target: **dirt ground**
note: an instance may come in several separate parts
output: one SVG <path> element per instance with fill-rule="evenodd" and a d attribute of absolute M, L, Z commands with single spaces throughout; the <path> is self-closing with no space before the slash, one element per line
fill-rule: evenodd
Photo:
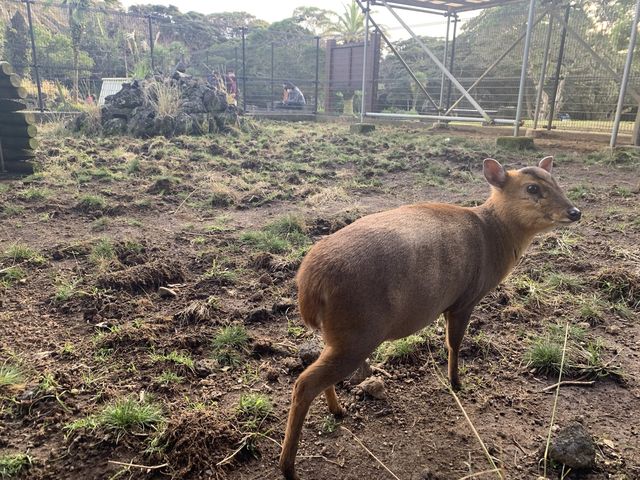
<path fill-rule="evenodd" d="M 556 155 L 555 176 L 584 214 L 580 223 L 539 236 L 510 277 L 478 305 L 463 344 L 461 403 L 507 479 L 535 479 L 544 473 L 538 450 L 545 445 L 551 418 L 557 373 L 531 363 L 533 346 L 556 341 L 570 322 L 573 359 L 566 378 L 584 383 L 560 388 L 553 433 L 576 419 L 585 425 L 597 444 L 596 468 L 589 472 L 564 472 L 566 479 L 640 479 L 640 323 L 640 160 L 628 154 L 612 158 L 599 143 L 537 139 L 538 151 L 521 153 L 497 149 L 491 137 L 474 132 L 433 132 L 410 125 L 381 125 L 369 136 L 350 135 L 347 125 L 264 122 L 230 135 L 198 138 L 152 139 L 74 137 L 54 127 L 43 137 L 38 154 L 39 172 L 29 177 L 0 180 L 0 366 L 18 368 L 19 380 L 0 387 L 0 455 L 27 454 L 30 462 L 14 478 L 47 479 L 183 478 L 188 479 L 278 479 L 277 461 L 292 385 L 302 368 L 298 350 L 316 337 L 301 326 L 293 275 L 310 244 L 365 214 L 423 200 L 473 205 L 483 202 L 490 191 L 481 174 L 482 160 L 490 155 L 513 169 L 532 164 L 547 154 Z M 316 399 L 307 418 L 297 464 L 302 479 L 434 479 L 497 478 L 495 473 L 475 475 L 491 468 L 454 398 L 434 371 L 446 369 L 443 324 L 438 321 L 401 355 L 378 355 L 370 361 L 386 386 L 387 400 L 371 399 L 345 380 L 336 389 L 349 414 L 340 422 L 329 416 L 324 399 Z M 90 421 L 121 398 L 160 406 L 163 418 L 151 428 L 110 429 Z M 237 407 L 247 393 L 266 395 L 273 407 L 250 422 Z M 242 325 L 250 340 L 238 349 L 222 350 L 216 342 L 222 328 Z M 546 476 L 560 479 L 563 469 L 552 464 Z M 159 296 L 158 287 L 169 287 L 168 297 Z"/>

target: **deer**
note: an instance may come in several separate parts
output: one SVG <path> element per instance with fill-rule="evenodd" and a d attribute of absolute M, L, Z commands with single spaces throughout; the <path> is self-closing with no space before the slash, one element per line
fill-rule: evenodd
<path fill-rule="evenodd" d="M 295 470 L 295 459 L 305 417 L 314 398 L 324 391 L 330 413 L 338 417 L 346 414 L 337 397 L 335 385 L 359 367 L 382 342 L 406 337 L 432 323 L 443 313 L 445 321 L 448 356 L 448 379 L 453 389 L 462 388 L 458 372 L 458 357 L 462 341 L 474 307 L 511 272 L 536 235 L 560 225 L 573 223 L 580 219 L 581 213 L 565 195 L 552 175 L 553 156 L 546 156 L 537 165 L 508 171 L 495 159 L 488 158 L 483 161 L 483 174 L 491 188 L 490 197 L 482 204 L 473 208 L 436 203 L 417 203 L 365 216 L 317 242 L 303 259 L 296 277 L 299 310 L 304 323 L 322 334 L 324 347 L 318 358 L 301 373 L 294 385 L 279 465 L 285 480 L 300 480 Z"/>

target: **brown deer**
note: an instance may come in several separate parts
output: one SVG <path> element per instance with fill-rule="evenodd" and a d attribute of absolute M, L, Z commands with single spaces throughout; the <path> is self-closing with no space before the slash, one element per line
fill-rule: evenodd
<path fill-rule="evenodd" d="M 313 399 L 324 390 L 330 413 L 337 415 L 345 413 L 338 400 L 334 385 L 352 372 L 384 341 L 405 337 L 433 322 L 443 313 L 446 321 L 446 342 L 448 350 L 448 376 L 453 388 L 459 388 L 458 357 L 460 346 L 473 309 L 477 303 L 511 271 L 536 234 L 580 219 L 581 213 L 567 198 L 551 175 L 553 157 L 547 156 L 537 166 L 507 171 L 494 159 L 484 159 L 483 173 L 493 190 L 485 204 L 471 208 L 444 204 L 426 203 L 405 206 L 366 216 L 318 242 L 305 257 L 297 275 L 299 309 L 305 324 L 322 332 L 325 346 L 319 358 L 304 371 L 295 383 L 280 461 L 281 471 L 287 480 L 298 479 L 294 463 L 304 420 Z"/>

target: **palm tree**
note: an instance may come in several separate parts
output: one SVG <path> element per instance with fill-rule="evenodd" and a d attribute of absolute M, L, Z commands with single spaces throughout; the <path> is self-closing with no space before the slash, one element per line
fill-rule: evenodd
<path fill-rule="evenodd" d="M 335 34 L 338 38 L 340 40 L 345 43 L 354 43 L 364 38 L 364 22 L 365 18 L 358 5 L 354 0 L 352 0 L 350 4 L 344 6 L 344 13 L 338 16 L 336 23 L 331 30 L 331 33 Z"/>
<path fill-rule="evenodd" d="M 364 25 L 365 18 L 358 5 L 354 0 L 352 0 L 350 4 L 344 5 L 344 14 L 337 16 L 337 23 L 330 29 L 329 33 L 336 35 L 338 39 L 344 43 L 354 43 L 363 39 L 365 30 Z M 343 115 L 353 116 L 353 102 L 355 91 L 350 89 L 342 91 L 343 99 Z"/>

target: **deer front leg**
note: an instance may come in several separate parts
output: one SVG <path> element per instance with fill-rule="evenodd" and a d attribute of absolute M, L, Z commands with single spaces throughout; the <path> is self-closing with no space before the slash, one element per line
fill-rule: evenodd
<path fill-rule="evenodd" d="M 446 321 L 446 342 L 448 350 L 448 375 L 451 385 L 454 390 L 459 390 L 461 387 L 458 370 L 458 360 L 460 347 L 467 327 L 470 319 L 471 310 L 462 312 L 455 312 L 449 311 L 444 314 Z"/>

